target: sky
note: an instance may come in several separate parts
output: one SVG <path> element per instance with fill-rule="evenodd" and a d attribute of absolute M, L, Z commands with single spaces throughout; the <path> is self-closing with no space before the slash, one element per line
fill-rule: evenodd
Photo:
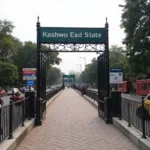
<path fill-rule="evenodd" d="M 117 6 L 120 4 L 124 4 L 124 0 L 0 0 L 0 20 L 6 19 L 12 21 L 15 26 L 13 33 L 14 36 L 18 38 L 22 41 L 31 41 L 36 42 L 36 29 L 37 15 L 40 19 L 41 26 L 52 27 L 104 27 L 106 21 L 106 17 L 108 18 L 109 28 L 109 46 L 113 45 L 117 45 L 122 46 L 122 41 L 125 35 L 123 29 L 120 28 L 122 8 Z M 86 64 L 90 63 L 93 58 L 98 56 L 96 53 L 59 53 L 59 56 L 62 60 L 61 64 L 55 67 L 60 68 L 62 72 L 67 73 L 72 70 L 78 72 L 83 71 L 85 66 L 85 62 L 83 58 L 78 57 L 86 57 Z"/>

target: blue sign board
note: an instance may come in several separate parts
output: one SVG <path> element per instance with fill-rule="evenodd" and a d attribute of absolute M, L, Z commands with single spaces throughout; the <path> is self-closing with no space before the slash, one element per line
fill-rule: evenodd
<path fill-rule="evenodd" d="M 27 80 L 26 82 L 26 86 L 34 86 L 34 80 Z"/>
<path fill-rule="evenodd" d="M 110 68 L 110 72 L 122 72 L 122 68 Z"/>

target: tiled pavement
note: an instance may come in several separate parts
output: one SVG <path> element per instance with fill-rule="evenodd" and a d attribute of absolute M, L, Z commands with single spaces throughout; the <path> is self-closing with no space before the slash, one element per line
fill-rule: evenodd
<path fill-rule="evenodd" d="M 71 89 L 65 89 L 60 95 L 47 110 L 46 118 L 44 121 L 42 126 L 35 127 L 25 138 L 21 144 L 15 150 L 138 150 L 138 148 L 124 135 L 111 124 L 105 124 L 103 120 L 97 116 L 97 109 L 91 105 L 91 104 L 75 91 Z"/>

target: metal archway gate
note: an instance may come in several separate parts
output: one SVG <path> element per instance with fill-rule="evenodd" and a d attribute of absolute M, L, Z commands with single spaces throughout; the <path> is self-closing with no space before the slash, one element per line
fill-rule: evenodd
<path fill-rule="evenodd" d="M 99 104 L 98 109 L 99 115 L 103 118 L 104 118 L 107 123 L 110 121 L 109 106 L 110 97 L 109 80 L 109 46 L 108 27 L 107 18 L 106 20 L 105 27 L 101 28 L 79 28 L 57 27 L 41 27 L 40 25 L 39 18 L 38 16 L 37 27 L 37 89 L 36 110 L 36 125 L 41 125 L 44 117 L 44 115 L 46 111 L 46 103 L 45 99 L 46 89 L 46 69 L 45 64 L 46 62 L 43 53 L 52 52 L 95 52 L 99 54 L 97 61 L 98 63 L 98 86 Z M 46 44 L 49 46 L 49 50 L 41 50 L 41 46 L 42 44 Z"/>

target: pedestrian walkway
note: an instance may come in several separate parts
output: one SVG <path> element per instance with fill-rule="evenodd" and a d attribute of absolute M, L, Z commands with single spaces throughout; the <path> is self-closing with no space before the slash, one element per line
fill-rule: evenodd
<path fill-rule="evenodd" d="M 94 106 L 85 99 L 82 96 L 72 89 L 65 89 L 57 98 L 53 103 L 47 110 L 47 114 L 42 126 L 35 127 L 25 138 L 21 144 L 15 150 L 139 150 L 130 140 L 111 124 L 105 124 L 104 120 L 98 117 L 97 110 Z"/>

